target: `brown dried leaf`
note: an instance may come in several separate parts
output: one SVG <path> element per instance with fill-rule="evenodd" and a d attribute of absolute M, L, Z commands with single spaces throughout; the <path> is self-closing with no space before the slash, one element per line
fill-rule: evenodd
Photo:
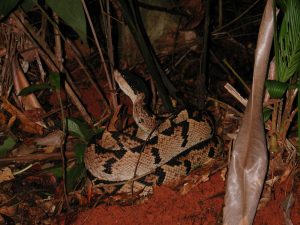
<path fill-rule="evenodd" d="M 7 119 L 5 115 L 1 112 L 0 113 L 0 130 L 2 130 L 6 129 L 7 125 Z"/>
<path fill-rule="evenodd" d="M 204 5 L 202 0 L 181 0 L 179 3 L 180 6 L 184 8 L 183 9 L 191 15 L 191 19 L 187 23 L 182 26 L 183 29 L 192 29 L 199 25 L 202 21 L 204 17 L 205 10 L 204 9 Z"/>
<path fill-rule="evenodd" d="M 10 168 L 8 167 L 4 167 L 6 168 L 2 168 L 0 171 L 0 183 L 5 182 L 3 181 L 8 181 L 14 179 L 14 176 Z"/>
<path fill-rule="evenodd" d="M 63 141 L 64 133 L 62 131 L 58 130 L 53 132 L 52 132 L 47 135 L 47 136 L 39 138 L 35 138 L 33 141 L 36 145 L 45 146 L 52 146 L 56 148 L 58 148 L 62 145 L 64 140 Z"/>
<path fill-rule="evenodd" d="M 35 46 L 27 46 L 32 48 L 27 49 L 27 50 L 20 53 L 23 59 L 28 62 L 32 62 L 35 61 L 38 56 L 38 50 L 33 48 Z"/>
<path fill-rule="evenodd" d="M 55 188 L 57 185 L 56 177 L 51 174 L 40 174 L 42 175 L 34 176 L 30 176 L 26 177 L 23 181 L 23 185 L 36 185 L 42 188 Z"/>
<path fill-rule="evenodd" d="M 43 109 L 39 108 L 33 108 L 35 109 L 26 110 L 24 111 L 24 115 L 28 117 L 32 122 L 35 122 L 42 121 L 44 113 Z"/>
<path fill-rule="evenodd" d="M 20 120 L 22 127 L 21 125 L 21 129 L 24 129 L 24 131 L 35 134 L 43 134 L 43 127 L 35 123 L 30 120 L 19 110 L 16 107 L 9 103 L 7 99 L 3 97 L 1 97 L 2 103 L 1 107 L 13 116 L 15 116 Z"/>
<path fill-rule="evenodd" d="M 17 94 L 23 89 L 29 86 L 29 84 L 27 80 L 23 71 L 20 66 L 17 58 L 15 57 L 13 61 L 12 69 L 13 71 L 14 85 L 15 91 Z M 38 100 L 34 94 L 29 94 L 25 96 L 20 96 L 18 97 L 23 106 L 25 110 L 30 110 L 37 109 L 37 108 L 43 111 L 43 110 Z"/>
<path fill-rule="evenodd" d="M 292 223 L 290 215 L 291 211 L 291 210 L 295 202 L 294 194 L 292 193 L 290 193 L 286 198 L 283 203 L 283 207 L 284 219 L 286 225 L 293 225 L 293 221 Z"/>
<path fill-rule="evenodd" d="M 267 152 L 265 135 L 262 112 L 262 104 L 264 89 L 264 81 L 266 76 L 270 51 L 272 44 L 274 28 L 273 21 L 273 15 L 272 0 L 268 0 L 264 12 L 259 32 L 255 57 L 255 62 L 253 76 L 252 92 L 246 108 L 242 124 L 233 149 L 231 161 L 229 167 L 226 189 L 224 213 L 224 217 L 223 221 L 225 225 L 230 225 L 234 224 L 245 225 L 252 224 L 259 201 L 262 190 L 267 169 Z"/>
<path fill-rule="evenodd" d="M 118 130 L 116 126 L 117 126 L 117 122 L 119 118 L 120 111 L 122 107 L 122 105 L 118 105 L 115 112 L 114 113 L 112 119 L 111 119 L 109 124 L 107 130 L 111 132 L 116 131 Z"/>

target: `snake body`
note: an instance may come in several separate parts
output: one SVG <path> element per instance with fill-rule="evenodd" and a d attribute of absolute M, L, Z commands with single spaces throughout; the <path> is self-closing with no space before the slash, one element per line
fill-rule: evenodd
<path fill-rule="evenodd" d="M 121 132 L 114 132 L 104 131 L 101 138 L 92 142 L 86 150 L 84 156 L 84 160 L 86 167 L 92 175 L 97 178 L 98 183 L 122 183 L 122 185 L 118 185 L 118 192 L 130 192 L 130 189 L 136 192 L 138 192 L 154 185 L 166 184 L 181 176 L 185 175 L 197 167 L 208 163 L 213 160 L 218 153 L 220 142 L 218 138 L 214 134 L 214 128 L 212 120 L 206 113 L 192 112 L 184 110 L 161 121 L 158 120 L 155 115 L 151 114 L 146 108 L 147 96 L 146 86 L 141 78 L 135 77 L 133 78 L 131 74 L 127 72 L 120 73 L 115 70 L 114 75 L 115 79 L 124 93 L 129 96 L 133 104 L 133 117 L 136 124 Z M 134 186 L 130 181 L 134 181 Z"/>

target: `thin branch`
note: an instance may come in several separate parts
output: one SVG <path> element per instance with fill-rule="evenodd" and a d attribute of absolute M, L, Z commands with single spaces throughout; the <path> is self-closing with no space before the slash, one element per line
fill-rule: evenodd
<path fill-rule="evenodd" d="M 84 10 L 86 15 L 92 32 L 95 42 L 96 46 L 98 50 L 101 62 L 103 65 L 104 71 L 106 75 L 107 80 L 110 90 L 115 90 L 114 86 L 113 85 L 112 78 L 109 72 L 108 71 L 100 45 L 96 34 L 92 20 L 91 20 L 89 12 L 87 8 L 84 0 L 81 0 L 83 7 Z M 115 94 L 113 93 L 115 92 L 111 92 L 112 107 L 115 112 L 116 109 L 118 104 L 117 103 L 117 99 Z"/>
<path fill-rule="evenodd" d="M 228 23 L 223 26 L 219 28 L 214 31 L 213 30 L 213 34 L 215 34 L 220 31 L 226 28 L 231 25 L 237 21 L 246 14 L 253 8 L 255 8 L 253 7 L 257 5 L 256 4 L 261 0 L 256 0 L 252 5 L 237 17 Z"/>

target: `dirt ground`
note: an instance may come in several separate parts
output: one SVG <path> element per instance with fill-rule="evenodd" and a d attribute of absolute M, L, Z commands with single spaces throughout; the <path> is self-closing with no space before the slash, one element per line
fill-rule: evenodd
<path fill-rule="evenodd" d="M 209 180 L 194 187 L 186 195 L 181 195 L 179 191 L 163 186 L 155 188 L 154 194 L 147 200 L 142 203 L 126 206 L 121 206 L 117 204 L 111 205 L 100 205 L 96 208 L 82 209 L 75 213 L 63 219 L 65 224 L 80 225 L 112 224 L 115 225 L 137 225 L 141 224 L 146 225 L 197 225 L 213 225 L 222 224 L 222 212 L 224 201 L 225 180 L 221 177 L 221 172 L 214 174 Z M 285 200 L 290 192 L 292 187 L 292 179 L 287 179 L 286 181 L 280 184 L 275 184 L 271 197 L 266 205 L 260 209 L 257 213 L 254 221 L 254 225 L 285 225 L 283 205 Z M 294 194 L 295 202 L 290 215 L 293 225 L 300 225 L 300 187 L 299 182 L 294 187 Z M 88 103 L 86 104 L 92 106 L 89 110 L 95 115 L 99 114 L 98 108 L 92 103 L 97 100 L 93 99 L 93 95 L 90 95 L 90 89 L 86 93 L 89 98 L 85 98 Z M 295 181 L 300 179 L 293 179 Z"/>
<path fill-rule="evenodd" d="M 69 223 L 75 225 L 81 225 L 85 224 L 94 225 L 98 224 L 135 225 L 141 224 L 145 225 L 150 224 L 186 225 L 199 224 L 203 225 L 222 224 L 222 213 L 224 194 L 224 188 L 225 184 L 219 172 L 211 177 L 209 181 L 200 184 L 192 189 L 186 194 L 182 196 L 179 192 L 166 187 L 159 187 L 155 189 L 154 195 L 144 202 L 136 205 L 127 206 L 109 205 L 101 205 L 95 208 L 81 211 L 78 215 L 75 221 Z M 256 225 L 283 225 L 285 224 L 282 206 L 285 199 L 289 193 L 291 186 L 290 179 L 285 182 L 276 186 L 271 199 L 262 209 L 257 212 L 254 223 Z M 298 184 L 295 196 L 296 200 L 291 212 L 291 219 L 294 225 L 300 225 L 300 186 Z"/>

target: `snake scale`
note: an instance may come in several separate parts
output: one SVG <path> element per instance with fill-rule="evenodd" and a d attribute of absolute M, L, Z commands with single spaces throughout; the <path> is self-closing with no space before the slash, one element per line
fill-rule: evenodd
<path fill-rule="evenodd" d="M 183 110 L 176 114 L 160 120 L 147 109 L 148 94 L 146 85 L 140 77 L 133 76 L 130 72 L 123 71 L 122 73 L 115 71 L 114 78 L 123 92 L 130 97 L 133 104 L 133 117 L 136 124 L 120 132 L 114 132 L 104 131 L 101 138 L 94 140 L 85 151 L 84 158 L 85 165 L 92 176 L 96 178 L 98 184 L 110 184 L 117 183 L 116 188 L 114 192 L 120 193 L 143 192 L 155 185 L 167 184 L 182 176 L 189 174 L 193 169 L 211 162 L 219 152 L 220 144 L 220 140 L 214 133 L 214 127 L 212 119 L 207 114 L 193 111 Z"/>

